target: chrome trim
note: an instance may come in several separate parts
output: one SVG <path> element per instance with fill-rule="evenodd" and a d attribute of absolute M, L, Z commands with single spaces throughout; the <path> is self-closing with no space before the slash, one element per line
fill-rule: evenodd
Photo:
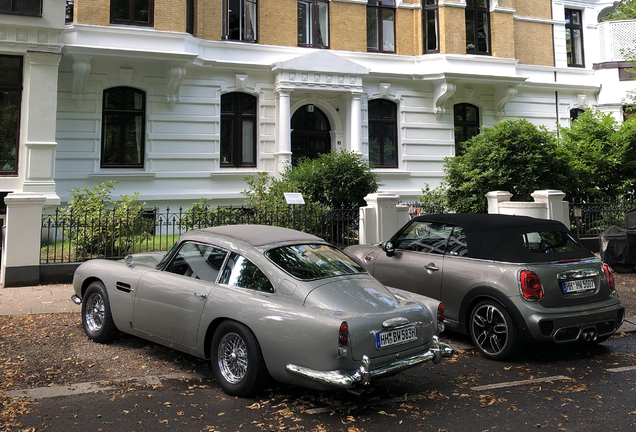
<path fill-rule="evenodd" d="M 570 270 L 562 272 L 557 274 L 557 279 L 560 281 L 579 279 L 594 277 L 599 276 L 599 271 L 595 269 L 577 269 L 575 270 Z"/>
<path fill-rule="evenodd" d="M 402 359 L 396 360 L 387 364 L 371 370 L 370 360 L 368 356 L 363 356 L 360 365 L 356 371 L 350 372 L 338 370 L 328 371 L 321 371 L 292 364 L 286 365 L 286 370 L 291 373 L 324 384 L 342 388 L 351 388 L 359 384 L 363 386 L 369 385 L 372 379 L 378 378 L 382 376 L 396 373 L 419 364 L 430 360 L 436 364 L 446 357 L 451 357 L 454 353 L 454 349 L 449 345 L 439 341 L 438 336 L 433 336 L 433 340 L 428 351 Z"/>
<path fill-rule="evenodd" d="M 409 320 L 407 318 L 403 317 L 395 317 L 386 320 L 382 323 L 382 327 L 385 328 L 394 328 L 399 326 L 403 326 L 409 324 Z"/>
<path fill-rule="evenodd" d="M 71 299 L 75 304 L 80 305 L 82 304 L 82 300 L 81 297 L 80 297 L 75 294 L 74 293 L 71 297 Z"/>

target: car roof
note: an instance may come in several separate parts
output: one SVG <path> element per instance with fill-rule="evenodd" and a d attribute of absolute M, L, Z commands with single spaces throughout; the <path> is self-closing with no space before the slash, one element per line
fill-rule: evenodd
<path fill-rule="evenodd" d="M 595 256 L 579 242 L 579 250 L 555 253 L 533 253 L 524 246 L 523 239 L 523 234 L 534 232 L 559 231 L 571 234 L 565 225 L 559 221 L 535 218 L 526 216 L 491 214 L 433 214 L 416 217 L 412 221 L 425 222 L 438 222 L 461 227 L 465 233 L 468 246 L 468 257 L 514 263 L 547 262 L 560 260 L 589 258 Z M 392 240 L 397 238 L 398 233 Z"/>
<path fill-rule="evenodd" d="M 242 241 L 256 247 L 274 243 L 293 242 L 298 242 L 325 243 L 324 240 L 316 236 L 295 230 L 281 227 L 262 225 L 226 225 L 197 230 L 201 233 L 207 233 L 225 236 Z"/>

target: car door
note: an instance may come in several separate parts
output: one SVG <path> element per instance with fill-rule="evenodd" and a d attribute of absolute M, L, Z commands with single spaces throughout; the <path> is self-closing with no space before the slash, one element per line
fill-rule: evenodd
<path fill-rule="evenodd" d="M 133 327 L 139 331 L 190 347 L 196 347 L 200 317 L 207 299 L 214 284 L 228 252 L 210 245 L 194 242 L 185 242 L 163 270 L 144 274 L 140 280 L 136 293 L 133 316 Z"/>
<path fill-rule="evenodd" d="M 444 255 L 450 235 L 452 231 L 452 226 L 437 222 L 414 221 L 397 238 L 394 243 L 395 250 L 393 254 L 380 253 L 376 256 L 372 274 L 385 285 L 402 289 L 431 297 L 439 300 L 441 295 Z"/>

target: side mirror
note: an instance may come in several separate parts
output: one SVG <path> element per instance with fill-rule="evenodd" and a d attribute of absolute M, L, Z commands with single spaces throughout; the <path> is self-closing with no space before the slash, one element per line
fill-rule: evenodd
<path fill-rule="evenodd" d="M 395 249 L 393 242 L 389 241 L 387 241 L 384 245 L 384 251 L 385 251 L 387 256 L 390 257 L 394 255 Z"/>
<path fill-rule="evenodd" d="M 127 255 L 126 256 L 124 259 L 125 264 L 129 267 L 131 267 L 133 266 L 134 258 L 131 254 Z"/>

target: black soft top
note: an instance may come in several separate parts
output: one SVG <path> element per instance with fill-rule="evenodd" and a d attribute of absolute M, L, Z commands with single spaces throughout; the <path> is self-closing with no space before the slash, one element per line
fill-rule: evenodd
<path fill-rule="evenodd" d="M 565 232 L 571 235 L 569 231 L 563 223 L 553 220 L 541 219 L 524 216 L 493 214 L 433 214 L 416 217 L 410 223 L 415 221 L 426 222 L 438 222 L 460 227 L 464 230 L 468 246 L 468 257 L 474 258 L 517 263 L 544 262 L 573 259 L 589 258 L 594 256 L 591 252 L 577 241 L 580 248 L 574 251 L 555 253 L 533 253 L 524 246 L 522 235 L 526 233 L 557 231 Z M 401 231 L 391 240 L 395 240 Z"/>

